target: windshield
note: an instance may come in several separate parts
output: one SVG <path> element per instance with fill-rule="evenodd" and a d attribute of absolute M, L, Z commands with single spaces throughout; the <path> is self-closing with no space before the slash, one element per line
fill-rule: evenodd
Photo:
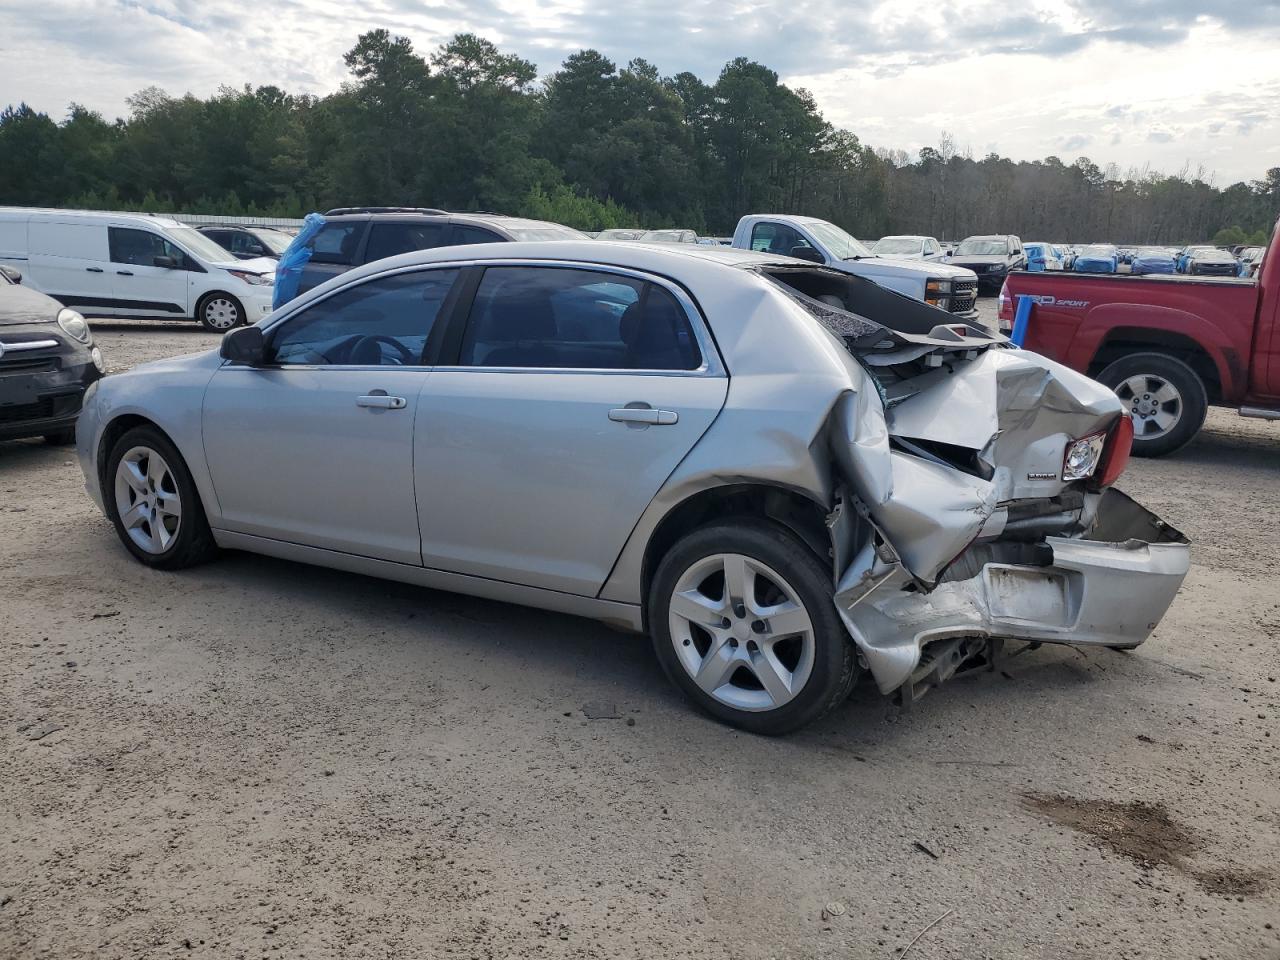
<path fill-rule="evenodd" d="M 883 238 L 874 244 L 873 251 L 877 256 L 884 255 L 912 255 L 921 253 L 922 247 L 921 241 L 909 238 Z"/>
<path fill-rule="evenodd" d="M 999 256 L 1005 255 L 1008 251 L 1008 242 L 1002 238 L 968 238 L 961 243 L 955 252 L 957 256 L 971 255 L 984 256 L 992 255 Z"/>
<path fill-rule="evenodd" d="M 605 230 L 598 234 L 597 239 L 610 240 L 636 240 L 642 235 L 642 231 L 637 230 L 621 229 L 615 228 Z"/>
<path fill-rule="evenodd" d="M 237 260 L 232 254 L 207 236 L 192 228 L 183 227 L 164 228 L 164 235 L 175 242 L 198 259 L 215 263 L 226 263 Z"/>
<path fill-rule="evenodd" d="M 555 226 L 545 226 L 533 228 L 507 228 L 514 240 L 528 241 L 589 239 L 586 235 L 569 227 Z"/>
<path fill-rule="evenodd" d="M 858 240 L 839 227 L 825 221 L 805 221 L 803 226 L 818 239 L 831 255 L 840 260 L 847 260 L 874 256 L 871 251 Z"/>
<path fill-rule="evenodd" d="M 287 249 L 293 238 L 283 232 L 267 229 L 253 231 L 253 235 L 272 253 L 281 254 Z"/>

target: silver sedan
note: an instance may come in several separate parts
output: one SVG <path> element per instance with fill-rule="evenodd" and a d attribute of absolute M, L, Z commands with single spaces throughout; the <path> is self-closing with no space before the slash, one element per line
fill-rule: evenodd
<path fill-rule="evenodd" d="M 103 380 L 88 394 L 76 437 L 87 488 L 138 561 L 163 570 L 193 566 L 227 547 L 581 615 L 649 633 L 664 669 L 690 699 L 717 718 L 763 734 L 790 732 L 831 710 L 867 672 L 881 691 L 910 702 L 969 662 L 997 663 L 1007 639 L 1130 647 L 1142 643 L 1172 601 L 1188 568 L 1187 540 L 1112 487 L 1127 458 L 1132 428 L 1113 393 L 1089 379 L 868 281 L 805 262 L 716 247 L 564 242 L 447 248 L 380 260 L 327 282 L 253 326 L 228 333 L 219 351 L 153 363 Z"/>

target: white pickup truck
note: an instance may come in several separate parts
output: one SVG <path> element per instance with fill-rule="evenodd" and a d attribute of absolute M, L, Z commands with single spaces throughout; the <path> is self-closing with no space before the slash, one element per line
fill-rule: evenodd
<path fill-rule="evenodd" d="M 973 271 L 938 263 L 877 257 L 859 241 L 839 227 L 820 219 L 790 215 L 755 214 L 742 217 L 736 227 L 732 247 L 797 257 L 826 265 L 834 269 L 871 280 L 880 285 L 948 311 L 967 321 L 976 321 L 977 276 Z"/>

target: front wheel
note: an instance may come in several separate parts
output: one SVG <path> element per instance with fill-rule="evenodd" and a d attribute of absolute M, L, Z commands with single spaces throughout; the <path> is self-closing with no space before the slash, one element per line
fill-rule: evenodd
<path fill-rule="evenodd" d="M 140 426 L 127 431 L 112 447 L 105 466 L 103 493 L 110 517 L 122 542 L 135 558 L 146 565 L 161 569 L 177 569 L 198 564 L 212 557 L 216 549 L 193 479 L 181 455 L 165 435 L 155 427 Z"/>
<path fill-rule="evenodd" d="M 778 735 L 791 732 L 821 717 L 847 697 L 856 678 L 857 664 L 853 645 L 834 607 L 831 576 L 814 554 L 785 528 L 769 522 L 746 519 L 732 523 L 719 523 L 692 532 L 676 544 L 662 560 L 653 579 L 648 600 L 649 626 L 658 659 L 669 677 L 697 706 L 720 720 L 757 734 Z"/>
<path fill-rule="evenodd" d="M 222 333 L 246 323 L 244 308 L 236 298 L 228 294 L 220 292 L 212 292 L 201 299 L 197 306 L 196 317 L 201 326 L 211 332 Z"/>
<path fill-rule="evenodd" d="M 1127 355 L 1107 366 L 1098 376 L 1099 381 L 1114 390 L 1133 420 L 1134 428 L 1133 455 L 1155 457 L 1172 453 L 1187 444 L 1201 428 L 1207 415 L 1208 402 L 1204 383 L 1195 371 L 1181 359 L 1162 353 L 1146 352 Z"/>

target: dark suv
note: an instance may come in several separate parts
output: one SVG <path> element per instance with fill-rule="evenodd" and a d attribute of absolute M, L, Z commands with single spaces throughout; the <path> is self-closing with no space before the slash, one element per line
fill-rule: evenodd
<path fill-rule="evenodd" d="M 310 242 L 311 256 L 303 268 L 295 297 L 356 266 L 406 252 L 435 247 L 497 242 L 588 239 L 585 234 L 559 224 L 486 213 L 453 213 L 432 208 L 353 207 L 330 210 L 324 214 L 325 223 Z"/>
<path fill-rule="evenodd" d="M 1019 237 L 1011 235 L 970 236 L 960 243 L 948 261 L 951 265 L 971 269 L 977 276 L 980 289 L 990 291 L 999 289 L 1010 271 L 1016 269 L 1027 269 L 1027 258 Z"/>

